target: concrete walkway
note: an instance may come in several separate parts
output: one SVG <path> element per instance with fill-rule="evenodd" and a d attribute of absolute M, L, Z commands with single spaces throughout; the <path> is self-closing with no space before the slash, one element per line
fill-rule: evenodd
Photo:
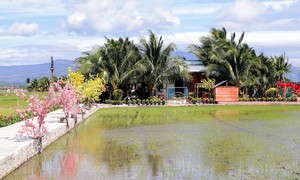
<path fill-rule="evenodd" d="M 30 138 L 21 137 L 18 132 L 21 128 L 23 122 L 19 122 L 12 125 L 5 127 L 0 128 L 0 179 L 1 179 L 18 167 L 29 159 L 38 154 L 36 143 L 34 139 Z M 43 149 L 44 148 L 56 140 L 60 137 L 67 133 L 66 123 L 60 123 L 60 118 L 64 118 L 64 114 L 62 110 L 55 110 L 57 111 L 50 112 L 45 120 L 45 125 L 48 131 L 48 133 L 42 140 Z M 77 124 L 74 123 L 74 119 L 70 118 L 69 123 L 70 127 L 69 129 L 73 128 L 88 117 L 98 110 L 99 108 L 106 107 L 105 105 L 96 105 L 98 106 L 93 106 L 90 110 L 86 110 L 83 116 L 79 115 L 77 120 Z"/>

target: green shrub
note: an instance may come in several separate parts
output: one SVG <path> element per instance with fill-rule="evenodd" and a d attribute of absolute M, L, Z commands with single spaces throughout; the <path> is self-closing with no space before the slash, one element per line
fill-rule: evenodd
<path fill-rule="evenodd" d="M 133 105 L 136 105 L 137 101 L 136 99 L 133 99 L 132 102 Z"/>
<path fill-rule="evenodd" d="M 137 105 L 141 105 L 141 100 L 139 99 L 137 99 Z"/>
<path fill-rule="evenodd" d="M 0 127 L 3 127 L 8 126 L 15 123 L 22 121 L 22 118 L 20 116 L 13 114 L 9 116 L 4 116 L 0 115 Z"/>
<path fill-rule="evenodd" d="M 122 100 L 123 96 L 123 91 L 120 89 L 115 89 L 113 92 L 113 99 L 118 101 Z"/>
<path fill-rule="evenodd" d="M 277 89 L 275 88 L 269 88 L 265 93 L 266 96 L 269 97 L 276 97 L 277 91 Z"/>
<path fill-rule="evenodd" d="M 145 101 L 145 105 L 149 105 L 149 99 L 146 99 Z"/>
<path fill-rule="evenodd" d="M 128 99 L 126 103 L 128 105 L 132 104 L 132 100 Z"/>

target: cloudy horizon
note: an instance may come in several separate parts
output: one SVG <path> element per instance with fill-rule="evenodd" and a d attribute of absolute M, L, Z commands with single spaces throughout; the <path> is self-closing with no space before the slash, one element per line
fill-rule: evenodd
<path fill-rule="evenodd" d="M 226 28 L 229 35 L 233 32 L 245 32 L 244 42 L 248 43 L 258 53 L 264 52 L 268 56 L 280 55 L 285 53 L 294 66 L 300 66 L 300 16 L 298 12 L 300 5 L 300 0 L 218 0 L 192 0 L 188 1 L 182 0 L 147 1 L 139 0 L 119 0 L 115 1 L 105 0 L 54 0 L 50 1 L 28 0 L 1 0 L 0 15 L 0 65 L 11 65 L 34 64 L 48 62 L 53 55 L 55 59 L 64 59 L 73 60 L 81 55 L 81 52 L 89 50 L 96 45 L 102 45 L 105 37 L 113 38 L 122 37 L 130 37 L 137 44 L 139 38 L 148 36 L 148 30 L 152 30 L 158 36 L 162 35 L 166 43 L 172 42 L 176 44 L 179 51 L 187 51 L 187 46 L 191 44 L 198 44 L 200 37 L 208 35 L 211 28 Z"/>

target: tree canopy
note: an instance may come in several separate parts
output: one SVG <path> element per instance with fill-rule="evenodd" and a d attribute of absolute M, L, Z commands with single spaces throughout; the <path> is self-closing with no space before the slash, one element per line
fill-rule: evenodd
<path fill-rule="evenodd" d="M 216 79 L 218 83 L 223 80 L 228 80 L 233 85 L 239 87 L 241 93 L 247 93 L 251 92 L 251 96 L 262 96 L 266 89 L 276 86 L 276 82 L 285 81 L 284 75 L 290 72 L 291 65 L 289 64 L 285 54 L 279 56 L 267 57 L 262 53 L 258 56 L 254 49 L 247 44 L 242 42 L 246 33 L 243 32 L 240 37 L 236 40 L 236 33 L 231 34 L 230 38 L 227 38 L 227 32 L 225 28 L 219 29 L 212 28 L 209 35 L 200 38 L 199 44 L 193 44 L 188 47 L 189 51 L 197 56 L 201 60 L 202 60 L 207 69 L 207 73 L 208 77 Z"/>

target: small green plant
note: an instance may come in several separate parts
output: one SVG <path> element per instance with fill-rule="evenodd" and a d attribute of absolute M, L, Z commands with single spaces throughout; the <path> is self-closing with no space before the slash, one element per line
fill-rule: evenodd
<path fill-rule="evenodd" d="M 137 101 L 138 100 L 134 99 L 132 101 L 132 105 L 136 105 Z"/>
<path fill-rule="evenodd" d="M 123 96 L 123 91 L 120 89 L 115 89 L 113 92 L 113 98 L 114 100 L 118 100 L 118 101 L 122 100 Z"/>
<path fill-rule="evenodd" d="M 154 105 L 154 100 L 152 99 L 150 99 L 149 102 L 150 105 Z"/>
<path fill-rule="evenodd" d="M 277 89 L 275 88 L 269 88 L 265 93 L 266 96 L 269 97 L 276 97 L 277 91 Z"/>
<path fill-rule="evenodd" d="M 145 105 L 149 105 L 150 104 L 149 99 L 146 99 L 145 101 Z"/>
<path fill-rule="evenodd" d="M 162 100 L 160 99 L 158 99 L 157 102 L 158 105 L 161 105 L 162 104 Z"/>
<path fill-rule="evenodd" d="M 132 100 L 128 99 L 126 104 L 129 105 L 133 104 L 132 103 Z"/>
<path fill-rule="evenodd" d="M 137 99 L 137 105 L 141 105 L 141 100 L 139 99 Z"/>

